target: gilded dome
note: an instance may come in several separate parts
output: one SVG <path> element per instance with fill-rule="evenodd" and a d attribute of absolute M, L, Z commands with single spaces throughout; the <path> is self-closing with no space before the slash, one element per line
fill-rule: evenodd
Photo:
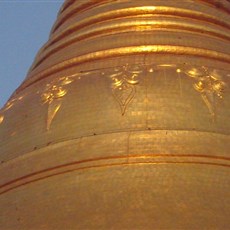
<path fill-rule="evenodd" d="M 230 138 L 230 105 L 229 74 L 230 52 L 229 40 L 230 36 L 230 3 L 226 0 L 217 1 L 195 0 L 150 0 L 135 1 L 125 0 L 65 1 L 51 32 L 49 40 L 40 50 L 25 80 L 12 96 L 0 112 L 0 176 L 0 208 L 5 211 L 0 217 L 0 225 L 5 229 L 226 229 L 230 224 L 230 188 Z"/>

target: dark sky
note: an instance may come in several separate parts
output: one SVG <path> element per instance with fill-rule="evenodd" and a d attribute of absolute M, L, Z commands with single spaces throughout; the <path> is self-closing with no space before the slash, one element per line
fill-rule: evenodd
<path fill-rule="evenodd" d="M 0 109 L 13 92 L 20 84 L 26 76 L 28 70 L 34 59 L 36 54 L 41 46 L 47 41 L 51 28 L 55 21 L 58 12 L 64 0 L 0 0 Z"/>

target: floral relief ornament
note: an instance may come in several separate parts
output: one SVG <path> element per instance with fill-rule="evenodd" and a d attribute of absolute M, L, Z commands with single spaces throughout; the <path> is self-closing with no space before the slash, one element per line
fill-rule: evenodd
<path fill-rule="evenodd" d="M 126 64 L 125 66 L 119 67 L 114 68 L 114 70 L 109 76 L 112 80 L 111 88 L 114 96 L 120 106 L 122 115 L 124 115 L 127 107 L 133 99 L 136 93 L 136 89 L 135 87 L 139 82 L 139 76 L 143 71 L 140 66 L 133 66 Z"/>
<path fill-rule="evenodd" d="M 222 76 L 219 74 L 217 70 L 210 70 L 206 67 L 202 66 L 203 67 L 195 68 L 189 68 L 184 71 L 188 76 L 193 78 L 195 79 L 195 83 L 193 85 L 195 90 L 200 93 L 202 98 L 208 109 L 213 119 L 215 119 L 216 113 L 216 105 L 217 99 L 223 99 L 224 90 L 226 85 L 224 81 L 222 80 Z"/>
<path fill-rule="evenodd" d="M 62 104 L 62 98 L 66 95 L 68 91 L 65 87 L 67 85 L 71 84 L 74 80 L 73 78 L 67 77 L 62 77 L 58 79 L 56 79 L 50 83 L 46 84 L 45 88 L 41 95 L 41 100 L 43 104 L 48 104 L 47 124 L 46 126 L 47 130 L 49 130 L 52 122 L 60 108 Z"/>
<path fill-rule="evenodd" d="M 25 96 L 20 96 L 18 97 L 14 97 L 12 98 L 8 101 L 7 102 L 1 110 L 0 108 L 0 124 L 3 123 L 4 119 L 5 118 L 4 113 L 13 107 L 15 104 L 16 103 L 19 101 L 21 101 L 24 97 Z"/>
<path fill-rule="evenodd" d="M 217 70 L 208 68 L 203 66 L 199 67 L 195 67 L 185 66 L 185 67 L 177 69 L 177 72 L 183 72 L 194 80 L 193 88 L 198 92 L 199 92 L 213 119 L 215 119 L 216 113 L 216 105 L 217 99 L 223 99 L 224 91 L 226 85 L 222 78 L 221 74 Z M 107 73 L 112 81 L 111 86 L 113 94 L 119 105 L 120 106 L 122 115 L 124 115 L 126 111 L 127 107 L 132 101 L 135 96 L 136 92 L 136 85 L 139 84 L 139 78 L 144 68 L 142 64 L 136 65 L 132 65 L 126 64 L 126 65 L 115 68 Z M 41 93 L 41 99 L 42 103 L 48 105 L 47 123 L 46 127 L 49 131 L 52 122 L 61 107 L 63 98 L 68 92 L 66 86 L 72 83 L 76 78 L 81 79 L 81 74 L 78 73 L 68 77 L 61 77 L 52 81 L 52 82 L 46 84 L 44 89 Z M 4 120 L 4 115 L 5 111 L 9 110 L 13 105 L 24 98 L 24 95 L 19 97 L 15 97 L 9 100 L 6 104 L 0 111 L 0 125 Z M 89 75 L 88 72 L 83 74 Z M 152 68 L 148 71 L 152 72 Z M 165 65 L 164 65 L 163 67 L 169 67 Z"/>
<path fill-rule="evenodd" d="M 0 124 L 3 122 L 4 118 L 3 112 L 4 111 L 0 110 Z"/>

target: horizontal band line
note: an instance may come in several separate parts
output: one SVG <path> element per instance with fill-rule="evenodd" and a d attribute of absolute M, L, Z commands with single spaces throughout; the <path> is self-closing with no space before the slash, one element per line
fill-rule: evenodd
<path fill-rule="evenodd" d="M 168 23 L 156 22 L 143 23 L 139 22 L 133 22 L 133 26 L 130 22 L 128 26 L 127 23 L 122 23 L 115 26 L 109 26 L 104 28 L 100 28 L 89 32 L 78 33 L 78 35 L 69 38 L 68 40 L 56 45 L 55 47 L 49 46 L 50 49 L 46 49 L 41 53 L 39 58 L 37 58 L 36 62 L 33 67 L 32 70 L 39 66 L 43 62 L 49 57 L 53 55 L 64 48 L 74 44 L 74 43 L 91 39 L 104 36 L 113 35 L 130 32 L 141 32 L 172 31 L 179 32 L 194 33 L 195 32 L 204 36 L 209 36 L 230 41 L 230 36 L 219 33 L 217 32 L 219 31 L 205 29 L 195 25 L 190 25 L 187 23 L 183 25 L 183 24 L 167 22 Z"/>
<path fill-rule="evenodd" d="M 230 29 L 230 25 L 228 23 L 221 21 L 221 22 L 216 18 L 214 18 L 209 15 L 194 11 L 170 7 L 152 6 L 146 6 L 144 7 L 136 7 L 123 9 L 112 11 L 107 12 L 102 14 L 90 17 L 74 24 L 67 28 L 63 31 L 57 35 L 53 34 L 50 40 L 47 44 L 47 46 L 54 43 L 63 38 L 66 36 L 68 36 L 75 31 L 89 25 L 95 24 L 96 23 L 114 19 L 132 16 L 154 15 L 158 14 L 165 15 L 178 16 L 182 17 L 195 19 L 208 22 L 225 27 L 225 28 Z"/>
<path fill-rule="evenodd" d="M 66 0 L 63 5 L 61 11 L 62 12 L 64 12 L 68 7 L 74 3 L 74 0 Z"/>
<path fill-rule="evenodd" d="M 110 135 L 113 134 L 125 133 L 129 134 L 141 132 L 146 131 L 149 133 L 150 132 L 160 131 L 169 132 L 187 132 L 204 133 L 218 135 L 225 136 L 229 136 L 230 134 L 226 134 L 217 132 L 200 130 L 186 129 L 166 129 L 168 130 L 162 129 L 154 129 L 150 130 L 146 128 L 142 128 L 144 129 L 128 130 L 121 130 L 117 131 L 105 132 L 97 133 L 96 136 Z M 50 146 L 54 146 L 65 142 L 74 141 L 87 138 L 94 138 L 95 136 L 95 134 L 90 134 L 92 135 L 86 135 L 69 139 L 66 139 L 58 140 L 49 145 Z M 17 158 L 25 157 L 25 154 L 28 155 L 35 151 L 33 151 L 31 152 L 25 153 Z M 15 160 L 15 158 L 4 162 L 4 164 L 8 164 Z M 46 145 L 45 147 L 37 148 L 37 150 L 41 150 L 47 147 Z"/>
<path fill-rule="evenodd" d="M 221 4 L 217 4 L 217 2 L 213 2 L 209 0 L 196 0 L 199 1 L 201 3 L 203 3 L 207 5 L 213 6 L 214 9 L 217 9 L 223 11 L 227 13 L 230 13 L 230 10 L 226 7 L 220 3 Z"/>
<path fill-rule="evenodd" d="M 101 0 L 98 2 L 87 2 L 86 4 L 82 4 L 73 9 L 72 9 L 68 12 L 64 12 L 64 10 L 63 9 L 62 14 L 60 14 L 51 31 L 52 34 L 64 23 L 77 13 L 78 14 L 90 9 L 93 7 L 96 7 L 113 2 L 115 0 Z M 71 3 L 70 5 L 72 5 Z"/>
<path fill-rule="evenodd" d="M 121 130 L 117 131 L 105 132 L 97 133 L 96 136 L 100 136 L 107 135 L 123 133 L 129 133 L 129 134 L 141 132 L 146 131 L 149 133 L 150 132 L 160 131 L 175 132 L 187 132 L 204 133 L 218 135 L 225 136 L 229 136 L 230 134 L 221 133 L 217 132 L 201 130 L 185 129 L 166 129 L 168 130 L 162 129 L 152 129 L 150 130 L 146 128 L 142 128 L 144 129 L 128 130 Z M 59 140 L 49 145 L 55 146 L 53 145 L 59 144 L 65 142 L 78 140 L 88 138 L 94 138 L 95 136 L 95 134 L 90 134 L 92 135 L 86 135 L 69 139 Z M 13 159 L 11 160 L 5 161 L 5 163 L 10 163 Z M 45 146 L 46 147 L 37 148 L 37 150 L 40 150 L 47 147 Z M 25 154 L 30 154 L 31 152 L 27 153 Z M 23 156 L 25 155 L 21 156 L 19 157 L 25 157 Z M 33 150 L 32 152 L 34 152 Z"/>
<path fill-rule="evenodd" d="M 71 169 L 68 169 L 61 172 L 56 172 L 55 174 L 55 170 L 63 168 L 68 168 L 68 166 L 78 165 L 84 163 L 101 161 L 105 160 L 124 159 L 130 160 L 131 158 L 137 159 L 139 158 L 143 160 L 144 159 L 156 158 L 162 157 L 160 158 L 173 157 L 171 158 L 179 157 L 186 158 L 184 157 L 190 158 L 193 156 L 189 155 L 159 155 L 161 154 L 152 156 L 154 155 L 148 154 L 150 155 L 138 155 L 134 156 L 130 155 L 124 156 L 118 156 L 101 158 L 84 160 L 61 165 L 54 167 L 46 169 L 33 173 L 27 175 L 8 182 L 0 186 L 0 189 L 20 181 L 23 181 L 24 179 L 33 178 L 33 176 L 35 176 L 40 175 L 47 172 L 54 172 L 53 174 L 47 175 L 33 180 L 33 179 L 24 183 L 15 186 L 3 191 L 4 192 L 0 192 L 0 194 L 2 194 L 13 189 L 29 183 L 48 178 L 54 176 L 67 173 L 70 172 L 79 170 L 106 167 L 116 166 L 127 165 L 133 165 L 148 164 L 152 165 L 161 164 L 196 164 L 213 165 L 217 166 L 230 167 L 230 164 L 219 163 L 213 162 L 191 161 L 169 161 L 145 162 L 129 162 L 115 163 L 98 165 L 94 165 Z M 195 156 L 195 158 L 216 159 L 221 159 L 222 161 L 222 157 L 218 158 L 210 156 L 204 156 Z M 228 159 L 223 159 L 225 160 L 230 161 L 230 158 L 226 158 Z"/>
<path fill-rule="evenodd" d="M 230 63 L 230 55 L 211 50 L 192 47 L 181 46 L 167 45 L 148 45 L 144 46 L 135 46 L 116 48 L 98 51 L 91 53 L 86 54 L 75 57 L 54 65 L 44 70 L 39 73 L 35 73 L 31 72 L 27 78 L 31 79 L 36 78 L 32 82 L 26 85 L 20 87 L 22 89 L 42 79 L 46 78 L 51 75 L 69 68 L 85 63 L 92 61 L 95 61 L 103 59 L 110 58 L 120 57 L 128 55 L 154 54 L 166 54 L 183 55 L 187 55 L 212 59 Z"/>
<path fill-rule="evenodd" d="M 59 40 L 65 38 L 63 37 L 68 36 L 75 31 L 89 25 L 95 24 L 96 23 L 114 19 L 127 17 L 132 16 L 154 15 L 159 14 L 163 15 L 180 16 L 180 17 L 196 19 L 200 21 L 205 21 L 221 26 L 225 27 L 230 30 L 230 26 L 228 23 L 224 22 L 219 22 L 219 20 L 210 16 L 211 15 L 204 14 L 194 11 L 169 7 L 159 7 L 148 6 L 144 7 L 136 7 L 111 11 L 98 15 L 88 18 L 72 25 L 60 33 L 56 35 L 54 33 L 50 40 L 45 47 L 50 45 L 53 44 Z"/>

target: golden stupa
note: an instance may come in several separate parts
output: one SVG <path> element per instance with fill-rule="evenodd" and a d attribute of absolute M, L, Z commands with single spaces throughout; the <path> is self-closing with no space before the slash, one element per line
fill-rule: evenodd
<path fill-rule="evenodd" d="M 52 229 L 56 230 L 89 229 L 192 229 L 230 229 L 230 72 L 230 1 L 224 0 L 67 0 L 63 5 L 51 32 L 49 40 L 40 50 L 25 80 L 0 111 L 0 229 L 5 230 L 19 229 L 25 230 Z"/>

